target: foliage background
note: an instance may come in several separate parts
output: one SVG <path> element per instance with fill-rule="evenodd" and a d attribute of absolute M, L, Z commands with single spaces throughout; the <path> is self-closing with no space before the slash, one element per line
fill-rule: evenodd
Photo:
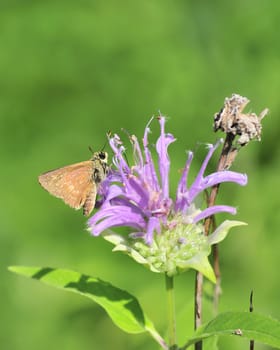
<path fill-rule="evenodd" d="M 171 152 L 174 190 L 179 169 L 184 165 L 186 149 L 196 149 L 198 142 L 214 142 L 218 136 L 212 133 L 212 117 L 221 107 L 225 97 L 235 92 L 247 96 L 252 102 L 248 108 L 258 113 L 267 106 L 271 112 L 264 122 L 262 143 L 253 142 L 240 153 L 234 169 L 249 174 L 249 184 L 245 189 L 227 185 L 222 188 L 220 201 L 239 207 L 237 219 L 248 222 L 249 226 L 234 230 L 221 247 L 223 289 L 220 310 L 248 310 L 250 290 L 255 290 L 255 310 L 280 318 L 279 290 L 280 282 L 278 271 L 280 238 L 278 230 L 280 222 L 279 207 L 279 101 L 280 51 L 279 30 L 280 2 L 273 0 L 222 1 L 172 0 L 112 1 L 93 0 L 65 1 L 0 0 L 0 52 L 1 188 L 2 207 L 0 224 L 1 254 L 1 304 L 0 345 L 4 350 L 43 349 L 154 349 L 158 347 L 143 335 L 133 336 L 124 334 L 115 327 L 100 308 L 77 296 L 69 295 L 7 273 L 7 266 L 16 264 L 61 267 L 71 268 L 107 280 L 137 295 L 146 311 L 155 322 L 156 326 L 164 332 L 165 303 L 164 282 L 162 276 L 150 273 L 121 254 L 112 254 L 110 245 L 101 239 L 93 238 L 85 231 L 86 221 L 80 212 L 75 212 L 43 191 L 37 183 L 37 175 L 43 171 L 90 158 L 87 146 L 99 150 L 102 146 L 108 129 L 118 133 L 122 127 L 141 137 L 147 120 L 159 111 L 169 117 L 168 131 L 173 132 L 178 140 L 171 148 Z M 190 272 L 176 279 L 179 334 L 180 341 L 192 330 L 192 302 L 194 273 Z M 241 338 L 221 339 L 220 344 L 228 349 L 243 349 L 246 344 Z M 194 162 L 194 168 L 198 169 L 203 153 L 201 146 Z M 154 123 L 154 135 L 158 127 Z"/>

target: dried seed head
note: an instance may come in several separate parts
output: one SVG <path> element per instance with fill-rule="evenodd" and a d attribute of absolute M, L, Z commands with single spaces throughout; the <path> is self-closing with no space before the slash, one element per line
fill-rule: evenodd
<path fill-rule="evenodd" d="M 224 105 L 220 112 L 216 113 L 214 119 L 214 131 L 221 130 L 225 133 L 235 135 L 233 136 L 239 135 L 238 144 L 242 146 L 246 145 L 250 140 L 254 139 L 261 140 L 261 132 L 262 128 L 261 121 L 268 112 L 268 108 L 262 111 L 258 117 L 255 113 L 242 113 L 244 108 L 250 101 L 245 97 L 243 97 L 237 94 L 233 94 L 230 98 L 225 98 Z"/>

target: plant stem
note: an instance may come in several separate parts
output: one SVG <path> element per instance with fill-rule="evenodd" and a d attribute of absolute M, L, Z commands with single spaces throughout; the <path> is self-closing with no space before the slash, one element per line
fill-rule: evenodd
<path fill-rule="evenodd" d="M 221 171 L 229 168 L 237 155 L 238 151 L 237 149 L 232 147 L 232 145 L 235 135 L 228 133 L 219 159 L 217 167 L 217 171 Z M 203 277 L 201 273 L 197 271 L 196 275 L 195 286 L 195 325 L 195 329 L 201 325 L 202 321 L 202 299 L 203 281 Z M 214 269 L 217 280 L 217 286 L 214 292 L 214 299 L 215 309 L 217 310 L 219 298 L 220 290 L 220 278 L 219 257 L 217 247 L 214 250 Z M 213 206 L 217 197 L 219 188 L 219 184 L 212 187 L 207 203 L 208 207 Z M 213 224 L 214 217 L 212 216 L 206 219 L 204 223 L 204 231 L 206 236 L 210 234 L 210 229 Z M 195 350 L 202 350 L 202 341 L 195 343 Z"/>
<path fill-rule="evenodd" d="M 203 280 L 203 276 L 200 272 L 196 272 L 195 289 L 195 299 L 194 316 L 195 322 L 194 326 L 195 330 L 202 324 L 202 296 Z M 200 342 L 195 343 L 194 348 L 195 346 L 195 350 L 202 350 L 202 341 L 198 341 Z"/>
<path fill-rule="evenodd" d="M 253 289 L 250 294 L 250 304 L 249 311 L 252 312 L 253 312 Z M 254 340 L 250 340 L 250 350 L 254 350 Z"/>
<path fill-rule="evenodd" d="M 165 350 L 169 350 L 169 347 L 165 341 L 160 335 L 153 327 L 149 327 L 148 329 L 147 327 L 147 330 L 154 339 L 161 347 L 161 348 Z"/>
<path fill-rule="evenodd" d="M 174 285 L 174 281 L 173 277 L 169 277 L 166 273 L 165 275 L 165 279 L 167 295 L 168 309 L 168 324 L 169 338 L 170 350 L 174 350 L 177 348 L 176 329 L 175 310 L 175 306 Z"/>

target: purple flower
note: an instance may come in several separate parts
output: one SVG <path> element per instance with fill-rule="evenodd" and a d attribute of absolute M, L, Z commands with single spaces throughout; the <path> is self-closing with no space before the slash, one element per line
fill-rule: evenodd
<path fill-rule="evenodd" d="M 125 149 L 118 135 L 116 135 L 110 139 L 110 145 L 114 153 L 114 164 L 117 170 L 112 172 L 103 183 L 100 190 L 103 202 L 99 210 L 89 221 L 90 230 L 95 237 L 103 232 L 104 237 L 116 245 L 115 250 L 122 250 L 129 254 L 137 261 L 149 266 L 151 270 L 158 272 L 166 272 L 171 275 L 190 267 L 200 270 L 213 280 L 213 277 L 209 271 L 205 272 L 206 259 L 210 252 L 210 245 L 218 241 L 216 230 L 214 234 L 208 237 L 204 236 L 203 226 L 200 221 L 211 215 L 223 212 L 235 214 L 237 209 L 224 205 L 216 205 L 206 209 L 196 208 L 194 202 L 198 195 L 206 189 L 223 182 L 234 182 L 240 185 L 246 185 L 248 176 L 232 171 L 220 171 L 205 176 L 205 171 L 211 157 L 222 141 L 218 141 L 215 145 L 208 145 L 208 152 L 196 177 L 190 187 L 187 186 L 188 175 L 194 153 L 189 152 L 181 177 L 178 183 L 175 200 L 170 197 L 169 184 L 170 160 L 168 154 L 168 146 L 176 140 L 173 135 L 165 132 L 165 118 L 161 116 L 157 118 L 160 125 L 160 135 L 156 143 L 157 165 L 154 163 L 148 140 L 150 129 L 151 120 L 145 129 L 143 140 L 143 152 L 135 135 L 130 137 L 134 155 L 134 165 L 129 166 L 124 156 Z M 130 237 L 118 236 L 108 229 L 118 226 L 126 226 L 131 228 Z M 227 229 L 242 223 L 233 222 L 236 224 L 228 224 Z M 223 229 L 223 238 L 227 235 Z"/>

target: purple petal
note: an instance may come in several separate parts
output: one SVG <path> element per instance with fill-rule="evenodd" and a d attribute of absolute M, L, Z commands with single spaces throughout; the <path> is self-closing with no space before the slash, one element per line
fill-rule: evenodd
<path fill-rule="evenodd" d="M 137 203 L 133 202 L 130 198 L 123 196 L 115 198 L 114 199 L 110 201 L 109 205 L 114 206 L 122 206 L 129 207 L 134 211 L 138 213 L 144 218 L 147 218 L 151 216 L 149 209 L 147 209 L 138 205 Z M 106 202 L 105 202 L 102 207 L 103 210 L 103 208 L 106 209 L 107 207 Z"/>
<path fill-rule="evenodd" d="M 138 208 L 133 206 L 128 206 L 117 205 L 113 206 L 102 208 L 91 218 L 89 219 L 88 223 L 90 228 L 93 235 L 99 235 L 103 231 L 111 227 L 120 226 L 128 226 L 133 227 L 138 229 L 142 229 L 146 227 L 146 222 L 142 216 L 141 212 Z"/>
<path fill-rule="evenodd" d="M 107 229 L 115 227 L 125 226 L 134 228 L 135 229 L 143 230 L 142 226 L 135 222 L 133 217 L 129 218 L 117 217 L 108 217 L 97 224 L 93 226 L 91 226 L 91 231 L 92 235 L 97 236 L 101 233 Z"/>
<path fill-rule="evenodd" d="M 232 171 L 218 171 L 220 172 L 216 172 L 209 175 L 204 178 L 204 182 L 206 187 L 202 189 L 204 189 L 208 187 L 211 187 L 217 184 L 224 182 L 233 182 L 238 184 L 244 187 L 247 183 L 247 175 Z"/>
<path fill-rule="evenodd" d="M 200 182 L 196 181 L 191 187 L 189 190 L 189 201 L 192 202 L 198 194 L 208 188 L 223 182 L 231 182 L 236 183 L 243 186 L 247 184 L 247 175 L 231 171 L 220 171 L 211 174 L 205 177 L 200 179 Z"/>
<path fill-rule="evenodd" d="M 227 212 L 233 215 L 237 214 L 236 213 L 236 208 L 230 206 L 220 205 L 215 205 L 217 206 L 212 206 L 202 211 L 194 218 L 193 222 L 196 223 L 201 220 L 212 215 L 223 212 Z"/>
<path fill-rule="evenodd" d="M 223 139 L 219 139 L 216 143 L 215 145 L 209 144 L 208 145 L 209 150 L 206 156 L 198 173 L 197 178 L 199 178 L 203 177 L 204 173 L 209 162 L 213 154 L 218 147 L 223 143 Z"/>
<path fill-rule="evenodd" d="M 150 127 L 149 127 L 154 118 L 155 117 L 152 117 L 147 124 L 145 128 L 143 140 L 143 146 L 146 148 L 148 145 L 148 135 L 150 132 Z"/>
<path fill-rule="evenodd" d="M 117 185 L 113 184 L 114 185 L 111 185 L 109 189 L 106 197 L 106 201 L 108 201 L 112 200 L 112 199 L 122 195 L 124 194 L 123 188 Z"/>
<path fill-rule="evenodd" d="M 145 234 L 145 239 L 146 243 L 150 245 L 153 241 L 153 237 L 154 231 L 160 232 L 160 224 L 159 219 L 155 217 L 151 217 L 148 222 L 146 236 Z"/>
<path fill-rule="evenodd" d="M 222 142 L 222 139 L 221 139 L 214 145 L 210 144 L 209 145 L 208 144 L 209 150 L 196 177 L 190 189 L 190 192 L 194 191 L 193 192 L 196 194 L 190 194 L 191 202 L 195 196 L 201 191 L 201 181 L 202 183 L 204 173 L 209 162 L 214 152 L 217 148 Z"/>
<path fill-rule="evenodd" d="M 128 197 L 138 205 L 143 208 L 147 208 L 149 202 L 150 194 L 150 193 L 145 184 L 141 183 L 138 178 L 134 176 L 130 176 L 129 178 L 130 190 L 126 190 L 126 193 Z"/>
<path fill-rule="evenodd" d="M 127 203 L 127 205 L 112 205 L 109 207 L 102 208 L 92 216 L 89 220 L 89 225 L 95 225 L 98 221 L 102 220 L 107 217 L 112 216 L 124 216 L 132 214 L 137 216 L 138 217 L 140 222 L 143 223 L 143 220 L 142 213 L 141 209 L 134 205 L 130 203 Z"/>
<path fill-rule="evenodd" d="M 131 139 L 133 146 L 133 150 L 135 163 L 140 167 L 138 168 L 142 168 L 144 165 L 142 154 L 138 140 L 135 135 L 132 135 L 130 139 Z"/>
<path fill-rule="evenodd" d="M 109 140 L 109 143 L 111 147 L 115 154 L 115 159 L 114 157 L 116 167 L 117 167 L 120 172 L 122 171 L 120 170 L 125 170 L 126 174 L 130 172 L 130 169 L 126 161 L 123 156 L 124 148 L 120 140 L 119 136 L 115 134 L 114 137 Z"/>
<path fill-rule="evenodd" d="M 151 118 L 145 129 L 143 141 L 144 152 L 145 156 L 145 164 L 142 170 L 142 175 L 146 182 L 150 183 L 151 189 L 152 187 L 155 191 L 159 191 L 160 189 L 159 183 L 154 164 L 150 151 L 148 147 L 148 134 L 150 130 L 149 126 L 150 124 L 154 118 Z"/>
<path fill-rule="evenodd" d="M 158 154 L 159 160 L 159 170 L 161 179 L 163 198 L 165 199 L 169 198 L 169 176 L 170 162 L 167 150 L 169 145 L 176 140 L 172 134 L 165 134 L 165 128 L 164 130 L 165 122 L 165 118 L 163 117 L 158 117 L 161 129 L 161 134 L 157 141 L 156 145 L 156 149 Z"/>
<path fill-rule="evenodd" d="M 188 175 L 190 167 L 193 157 L 193 152 L 188 152 L 188 158 L 184 168 L 183 171 L 181 178 L 178 185 L 177 190 L 175 205 L 175 211 L 184 211 L 185 207 L 190 205 L 189 201 L 188 200 L 187 189 L 187 185 Z"/>

